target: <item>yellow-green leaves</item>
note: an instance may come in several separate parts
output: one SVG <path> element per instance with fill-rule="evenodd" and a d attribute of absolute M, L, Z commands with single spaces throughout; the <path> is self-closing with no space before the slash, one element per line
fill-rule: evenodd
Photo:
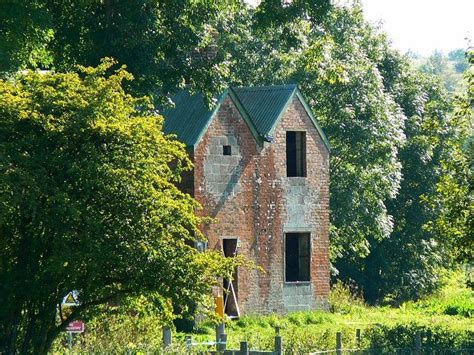
<path fill-rule="evenodd" d="M 127 297 L 146 296 L 166 316 L 192 312 L 195 304 L 203 300 L 216 276 L 227 273 L 228 265 L 215 253 L 199 254 L 192 246 L 195 240 L 204 238 L 197 227 L 202 220 L 194 214 L 199 204 L 173 185 L 191 165 L 183 144 L 162 134 L 163 119 L 156 115 L 147 98 L 136 98 L 126 93 L 122 85 L 132 77 L 122 68 L 114 70 L 114 61 L 106 59 L 97 68 L 81 67 L 79 73 L 25 72 L 10 80 L 0 80 L 0 295 L 9 300 L 0 310 L 0 344 L 17 334 L 17 339 L 12 342 L 13 349 L 24 343 L 26 352 L 44 353 L 52 340 L 69 320 L 67 315 L 57 320 L 56 309 L 62 298 L 74 289 L 78 292 L 80 305 L 73 310 L 71 317 L 88 317 L 97 305 Z M 33 331 L 27 334 L 23 331 L 33 324 Z M 50 339 L 47 344 L 40 339 Z"/>

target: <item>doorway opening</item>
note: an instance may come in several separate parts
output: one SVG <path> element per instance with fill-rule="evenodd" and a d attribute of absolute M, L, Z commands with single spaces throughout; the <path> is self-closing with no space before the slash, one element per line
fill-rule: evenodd
<path fill-rule="evenodd" d="M 240 318 L 240 312 L 238 304 L 238 278 L 237 267 L 233 273 L 231 282 L 228 278 L 223 280 L 224 299 L 224 312 L 231 318 Z M 222 240 L 222 245 L 223 253 L 225 257 L 236 257 L 238 250 L 238 238 L 226 238 Z"/>

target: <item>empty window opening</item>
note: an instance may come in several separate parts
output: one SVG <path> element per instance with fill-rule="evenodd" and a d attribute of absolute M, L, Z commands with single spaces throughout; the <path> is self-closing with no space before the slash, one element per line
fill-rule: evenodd
<path fill-rule="evenodd" d="M 223 148 L 223 155 L 227 155 L 228 156 L 232 155 L 232 153 L 231 146 L 229 145 L 224 145 Z"/>
<path fill-rule="evenodd" d="M 305 132 L 295 131 L 286 131 L 286 147 L 287 169 L 287 177 L 306 177 L 306 137 Z"/>
<path fill-rule="evenodd" d="M 224 310 L 227 315 L 231 318 L 236 318 L 240 317 L 240 313 L 238 303 L 238 274 L 236 268 L 232 276 L 232 282 L 228 279 L 223 279 L 224 305 Z M 236 257 L 238 250 L 238 238 L 227 238 L 222 240 L 223 253 L 225 257 Z"/>
<path fill-rule="evenodd" d="M 293 282 L 310 281 L 310 233 L 287 233 L 285 240 L 285 282 Z"/>

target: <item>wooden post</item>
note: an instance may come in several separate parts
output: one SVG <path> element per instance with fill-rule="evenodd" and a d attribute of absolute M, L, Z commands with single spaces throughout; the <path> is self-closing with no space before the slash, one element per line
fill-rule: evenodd
<path fill-rule="evenodd" d="M 278 355 L 281 355 L 283 353 L 282 348 L 282 339 L 280 335 L 276 335 L 275 338 L 275 348 L 274 353 Z"/>
<path fill-rule="evenodd" d="M 163 333 L 163 348 L 165 349 L 172 344 L 172 334 L 171 329 L 167 327 L 163 327 L 162 331 Z"/>
<path fill-rule="evenodd" d="M 356 345 L 359 350 L 361 347 L 361 329 L 356 329 Z"/>
<path fill-rule="evenodd" d="M 223 296 L 216 296 L 215 299 L 215 311 L 222 321 L 224 318 L 224 303 Z"/>
<path fill-rule="evenodd" d="M 419 331 L 417 331 L 415 337 L 415 352 L 417 355 L 421 355 L 422 346 L 421 341 L 421 332 Z"/>
<path fill-rule="evenodd" d="M 185 340 L 187 350 L 190 351 L 192 347 L 192 337 L 190 335 L 186 335 Z"/>
<path fill-rule="evenodd" d="M 342 334 L 341 332 L 337 332 L 336 335 L 336 355 L 342 355 Z"/>
<path fill-rule="evenodd" d="M 248 342 L 244 341 L 242 342 L 240 342 L 240 353 L 238 354 L 243 355 L 249 355 Z"/>

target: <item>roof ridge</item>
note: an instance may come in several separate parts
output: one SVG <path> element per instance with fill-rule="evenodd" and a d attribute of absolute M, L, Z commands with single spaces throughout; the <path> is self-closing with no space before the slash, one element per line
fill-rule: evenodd
<path fill-rule="evenodd" d="M 259 91 L 265 91 L 281 89 L 293 89 L 297 88 L 297 84 L 279 84 L 281 85 L 277 85 L 257 86 L 231 86 L 232 89 L 238 89 L 236 90 L 242 89 L 246 90 Z"/>

